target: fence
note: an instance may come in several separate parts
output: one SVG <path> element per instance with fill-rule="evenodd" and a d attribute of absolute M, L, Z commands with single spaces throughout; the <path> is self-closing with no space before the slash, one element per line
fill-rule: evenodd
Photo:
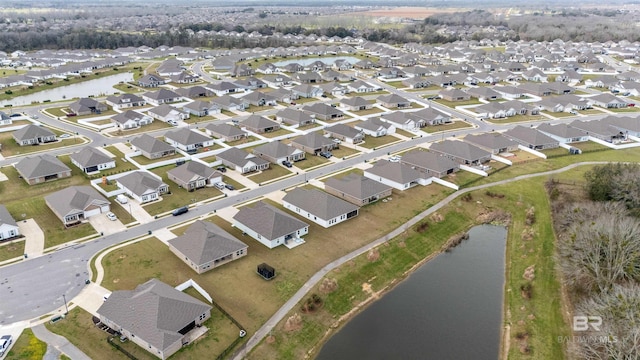
<path fill-rule="evenodd" d="M 130 359 L 133 360 L 137 360 L 137 358 L 133 355 L 117 344 L 113 342 L 114 337 L 109 337 L 107 340 L 109 344 L 121 352 Z"/>

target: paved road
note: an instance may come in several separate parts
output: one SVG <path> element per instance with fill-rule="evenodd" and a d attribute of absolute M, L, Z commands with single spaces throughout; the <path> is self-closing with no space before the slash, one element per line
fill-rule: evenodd
<path fill-rule="evenodd" d="M 382 237 L 340 258 L 335 260 L 328 264 L 312 276 L 278 311 L 260 328 L 251 337 L 243 348 L 234 355 L 234 360 L 240 360 L 256 346 L 257 346 L 284 317 L 306 296 L 308 292 L 332 270 L 382 244 L 398 236 L 408 229 L 413 226 L 426 217 L 439 210 L 444 206 L 459 196 L 465 193 L 534 177 L 550 175 L 566 171 L 574 168 L 578 166 L 587 165 L 604 164 L 607 162 L 583 162 L 570 165 L 563 168 L 540 173 L 522 175 L 514 178 L 463 189 L 455 192 L 423 212 L 414 217 L 404 224 Z"/>
<path fill-rule="evenodd" d="M 68 356 L 73 360 L 91 360 L 91 358 L 71 343 L 65 338 L 59 335 L 50 332 L 42 323 L 32 328 L 35 336 L 42 341 L 46 342 L 48 347 L 52 347 Z"/>

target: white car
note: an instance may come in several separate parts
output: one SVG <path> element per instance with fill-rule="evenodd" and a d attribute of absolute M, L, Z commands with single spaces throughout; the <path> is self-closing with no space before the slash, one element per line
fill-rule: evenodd
<path fill-rule="evenodd" d="M 391 156 L 389 159 L 390 162 L 399 162 L 401 158 L 400 156 L 394 155 L 396 156 Z"/>
<path fill-rule="evenodd" d="M 124 204 L 128 203 L 128 199 L 125 195 L 121 194 L 120 194 L 118 195 L 117 195 L 116 199 L 119 203 Z"/>
<path fill-rule="evenodd" d="M 108 219 L 112 221 L 116 221 L 117 220 L 117 216 L 113 213 L 112 212 L 108 212 L 106 215 Z"/>
<path fill-rule="evenodd" d="M 227 185 L 223 182 L 219 182 L 214 185 L 217 189 L 221 190 L 225 189 L 225 185 Z"/>
<path fill-rule="evenodd" d="M 71 135 L 66 133 L 64 134 L 62 134 L 58 137 L 61 138 L 67 138 L 71 137 Z"/>
<path fill-rule="evenodd" d="M 0 356 L 3 356 L 4 354 L 12 344 L 12 336 L 10 335 L 5 335 L 1 337 L 0 338 Z"/>

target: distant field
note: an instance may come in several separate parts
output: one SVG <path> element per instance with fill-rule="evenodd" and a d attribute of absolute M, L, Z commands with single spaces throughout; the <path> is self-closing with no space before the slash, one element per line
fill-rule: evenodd
<path fill-rule="evenodd" d="M 397 17 L 417 19 L 423 19 L 437 13 L 446 13 L 450 12 L 463 11 L 463 9 L 438 8 L 416 7 L 392 7 L 385 9 L 378 9 L 360 12 L 351 13 L 348 15 L 360 15 L 376 17 Z"/>

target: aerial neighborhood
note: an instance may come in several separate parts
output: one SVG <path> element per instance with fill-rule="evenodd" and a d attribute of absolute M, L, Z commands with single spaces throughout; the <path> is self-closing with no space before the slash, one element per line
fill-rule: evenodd
<path fill-rule="evenodd" d="M 28 263 L 31 259 L 100 241 L 108 248 L 93 273 L 77 272 L 78 288 L 45 312 L 55 317 L 76 296 L 75 304 L 93 317 L 96 327 L 116 336 L 112 342 L 164 359 L 206 340 L 203 334 L 219 331 L 223 348 L 260 327 L 281 305 L 263 305 L 274 298 L 292 296 L 308 278 L 327 264 L 376 239 L 362 234 L 402 223 L 421 211 L 406 204 L 412 201 L 432 204 L 464 187 L 482 183 L 503 170 L 565 156 L 579 158 L 581 154 L 612 149 L 621 150 L 640 146 L 640 71 L 631 66 L 640 56 L 640 46 L 626 41 L 604 42 L 463 40 L 441 45 L 410 43 L 394 46 L 358 38 L 299 37 L 298 46 L 214 49 L 173 46 L 116 48 L 112 50 L 43 50 L 0 54 L 2 66 L 32 71 L 2 77 L 0 88 L 10 90 L 40 82 L 42 74 L 64 81 L 114 79 L 112 84 L 77 97 L 44 99 L 22 104 L 19 97 L 1 101 L 0 124 L 0 243 L 19 244 L 14 252 L 0 258 L 0 264 Z M 209 325 L 230 317 L 229 325 Z M 136 238 L 131 244 L 112 246 Z"/>

